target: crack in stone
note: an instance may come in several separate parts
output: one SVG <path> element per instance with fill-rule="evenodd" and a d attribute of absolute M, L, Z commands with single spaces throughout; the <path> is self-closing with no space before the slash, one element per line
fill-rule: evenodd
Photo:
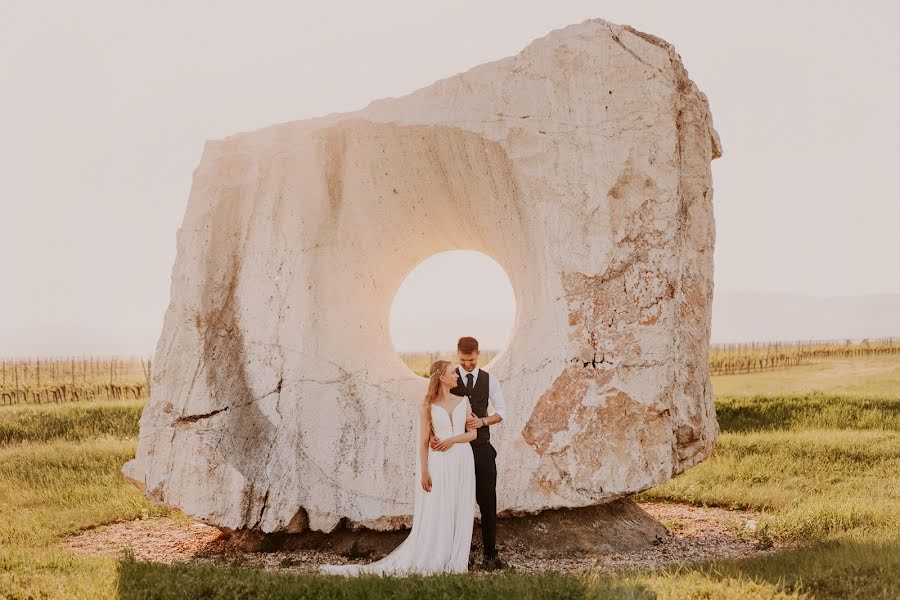
<path fill-rule="evenodd" d="M 279 380 L 278 386 L 274 389 L 260 396 L 247 401 L 235 404 L 211 411 L 207 413 L 192 415 L 186 415 L 178 417 L 169 423 L 172 425 L 189 422 L 194 422 L 212 417 L 222 412 L 245 407 L 255 402 L 261 401 L 271 395 L 276 393 L 280 394 L 282 387 L 282 380 Z"/>
<path fill-rule="evenodd" d="M 611 38 L 623 49 L 634 58 L 641 63 L 657 72 L 661 76 L 663 81 L 673 90 L 677 90 L 679 88 L 673 82 L 669 80 L 666 73 L 654 65 L 648 62 L 635 52 L 626 46 L 621 40 L 618 34 L 613 30 L 612 26 L 607 26 L 610 32 Z"/>
<path fill-rule="evenodd" d="M 206 419 L 225 411 L 229 410 L 229 406 L 206 413 L 193 415 L 180 416 L 173 421 L 174 425 L 175 424 L 187 422 L 195 422 L 199 420 Z"/>
<path fill-rule="evenodd" d="M 262 505 L 257 518 L 256 523 L 253 527 L 255 528 L 260 526 L 262 519 L 264 513 L 266 508 L 270 490 L 268 487 L 263 497 Z"/>

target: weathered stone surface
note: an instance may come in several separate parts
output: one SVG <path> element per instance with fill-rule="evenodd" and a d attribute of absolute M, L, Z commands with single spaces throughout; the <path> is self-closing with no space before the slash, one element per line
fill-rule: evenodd
<path fill-rule="evenodd" d="M 516 294 L 517 314 L 510 346 L 485 368 L 503 382 L 510 415 L 491 435 L 499 454 L 498 509 L 506 514 L 595 505 L 662 483 L 708 456 L 718 433 L 707 366 L 714 242 L 710 161 L 722 153 L 705 97 L 689 79 L 673 46 L 653 36 L 594 19 L 549 33 L 514 56 L 474 68 L 401 98 L 380 100 L 357 112 L 283 124 L 206 143 L 178 238 L 170 301 L 155 357 L 151 397 L 142 415 L 137 455 L 122 470 L 150 499 L 177 506 L 193 516 L 232 529 L 332 531 L 343 518 L 349 525 L 395 530 L 412 514 L 414 477 L 414 414 L 425 384 L 404 366 L 389 343 L 389 305 L 404 276 L 419 262 L 438 252 L 466 248 L 487 253 L 506 269 Z"/>

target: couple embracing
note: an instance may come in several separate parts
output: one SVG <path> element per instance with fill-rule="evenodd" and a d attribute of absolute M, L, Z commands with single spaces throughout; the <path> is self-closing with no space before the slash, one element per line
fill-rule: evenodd
<path fill-rule="evenodd" d="M 492 570 L 505 567 L 496 550 L 496 451 L 490 443 L 490 428 L 505 419 L 506 411 L 499 382 L 477 366 L 479 351 L 477 339 L 463 336 L 457 343 L 459 367 L 455 369 L 449 360 L 437 360 L 431 364 L 427 389 L 418 417 L 417 476 L 413 521 L 409 536 L 392 552 L 379 561 L 361 565 L 322 565 L 323 573 L 350 575 L 365 573 L 402 575 L 468 571 L 469 555 L 474 519 L 474 508 L 476 501 L 480 510 L 485 569 Z M 488 415 L 489 402 L 495 413 Z"/>

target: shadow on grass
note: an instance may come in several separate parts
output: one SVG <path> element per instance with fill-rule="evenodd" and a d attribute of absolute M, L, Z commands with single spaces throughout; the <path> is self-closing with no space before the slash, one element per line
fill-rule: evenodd
<path fill-rule="evenodd" d="M 368 576 L 348 578 L 330 576 L 278 574 L 244 567 L 221 567 L 180 564 L 168 565 L 137 561 L 130 555 L 123 556 L 118 563 L 118 592 L 120 598 L 356 598 L 378 599 L 461 598 L 513 598 L 520 600 L 535 598 L 646 599 L 661 597 L 757 598 L 778 593 L 828 599 L 900 598 L 900 540 L 877 542 L 834 541 L 755 558 L 712 562 L 694 566 L 683 566 L 653 573 L 639 572 L 618 577 L 611 575 L 591 577 L 551 573 L 541 574 L 520 574 L 513 572 L 485 575 L 447 575 L 403 578 Z"/>
<path fill-rule="evenodd" d="M 807 394 L 778 396 L 724 397 L 716 398 L 716 416 L 722 431 L 733 432 L 744 432 L 774 430 L 826 429 L 882 430 L 900 431 L 900 400 L 888 398 L 861 398 L 812 392 Z"/>
<path fill-rule="evenodd" d="M 118 563 L 118 594 L 122 599 L 143 598 L 265 598 L 269 599 L 296 598 L 348 599 L 352 598 L 417 600 L 425 598 L 513 598 L 520 600 L 551 598 L 633 599 L 640 600 L 656 598 L 656 594 L 641 584 L 608 580 L 589 582 L 586 578 L 553 573 L 529 575 L 506 572 L 483 576 L 463 574 L 401 577 L 381 577 L 372 575 L 353 577 L 279 574 L 244 567 L 221 567 L 180 564 L 168 565 L 138 561 L 127 554 Z"/>
<path fill-rule="evenodd" d="M 835 540 L 752 558 L 716 561 L 693 567 L 684 567 L 669 569 L 659 574 L 661 578 L 673 579 L 695 573 L 715 581 L 739 578 L 746 578 L 759 583 L 766 583 L 783 592 L 807 594 L 814 598 L 849 599 L 900 598 L 900 541 L 896 539 L 880 541 L 857 541 Z"/>

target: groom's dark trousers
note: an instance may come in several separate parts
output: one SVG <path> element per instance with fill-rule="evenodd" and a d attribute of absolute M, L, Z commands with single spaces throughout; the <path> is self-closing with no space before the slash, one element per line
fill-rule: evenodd
<path fill-rule="evenodd" d="M 497 454 L 493 446 L 489 442 L 484 444 L 472 445 L 475 466 L 476 500 L 481 512 L 481 530 L 485 557 L 496 556 L 496 490 L 497 472 L 495 459 Z"/>
<path fill-rule="evenodd" d="M 497 555 L 496 546 L 496 486 L 497 478 L 496 459 L 497 453 L 490 441 L 489 426 L 483 426 L 477 429 L 477 438 L 471 442 L 474 459 L 475 472 L 476 500 L 480 510 L 482 538 L 485 558 L 489 558 Z M 487 416 L 489 396 L 489 374 L 481 369 L 472 389 L 464 385 L 466 370 L 459 368 L 461 384 L 450 390 L 456 396 L 468 396 L 474 414 L 479 417 Z"/>

